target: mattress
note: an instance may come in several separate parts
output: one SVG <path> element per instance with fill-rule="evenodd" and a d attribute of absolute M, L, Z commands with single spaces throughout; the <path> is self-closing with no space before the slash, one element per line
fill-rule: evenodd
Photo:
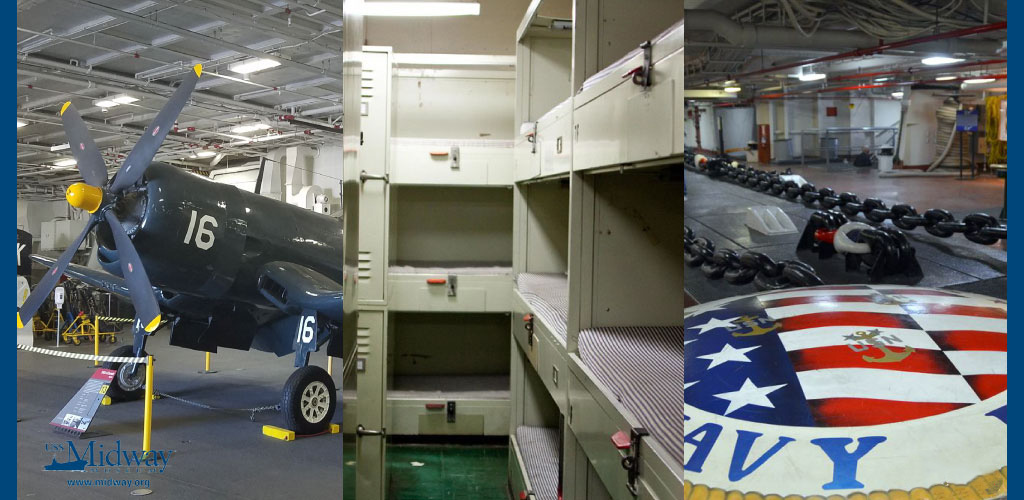
<path fill-rule="evenodd" d="M 517 288 L 535 314 L 539 316 L 564 342 L 566 338 L 566 327 L 568 312 L 568 284 L 566 275 L 558 273 L 521 273 L 516 278 Z"/>
<path fill-rule="evenodd" d="M 535 496 L 540 500 L 555 500 L 559 498 L 558 492 L 559 480 L 559 441 L 558 430 L 554 428 L 527 426 L 521 426 L 516 429 L 516 437 L 523 462 Z"/>
<path fill-rule="evenodd" d="M 613 397 L 626 408 L 681 467 L 683 462 L 683 326 L 669 327 L 607 327 L 582 330 L 579 336 L 579 351 L 582 361 L 611 392 Z"/>
<path fill-rule="evenodd" d="M 449 267 L 427 266 L 403 265 L 393 265 L 388 268 L 389 274 L 439 274 L 470 275 L 510 275 L 513 269 L 509 266 L 455 266 Z"/>

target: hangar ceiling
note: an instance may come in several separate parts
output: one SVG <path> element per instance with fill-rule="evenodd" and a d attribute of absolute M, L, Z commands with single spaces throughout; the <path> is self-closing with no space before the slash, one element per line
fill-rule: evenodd
<path fill-rule="evenodd" d="M 62 197 L 62 187 L 81 178 L 73 167 L 58 113 L 62 104 L 69 99 L 84 117 L 111 170 L 115 170 L 192 65 L 203 64 L 203 77 L 156 158 L 200 172 L 237 164 L 276 148 L 300 144 L 315 146 L 340 139 L 342 22 L 341 0 L 19 0 L 17 24 L 17 145 L 17 180 L 19 195 L 25 198 Z M 274 67 L 246 73 L 238 65 L 258 60 Z"/>

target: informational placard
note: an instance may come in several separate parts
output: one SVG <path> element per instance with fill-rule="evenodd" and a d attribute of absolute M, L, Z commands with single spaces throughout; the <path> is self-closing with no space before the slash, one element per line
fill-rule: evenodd
<path fill-rule="evenodd" d="M 956 121 L 955 123 L 956 131 L 963 132 L 978 132 L 979 114 L 978 109 L 972 109 L 970 110 L 958 110 L 956 113 Z"/>
<path fill-rule="evenodd" d="M 54 418 L 50 423 L 56 431 L 79 437 L 87 430 L 116 372 L 116 370 L 101 368 L 96 370 L 82 387 Z"/>
<path fill-rule="evenodd" d="M 17 274 L 20 276 L 30 277 L 32 268 L 31 263 L 30 256 L 32 249 L 32 234 L 18 228 L 17 233 Z"/>

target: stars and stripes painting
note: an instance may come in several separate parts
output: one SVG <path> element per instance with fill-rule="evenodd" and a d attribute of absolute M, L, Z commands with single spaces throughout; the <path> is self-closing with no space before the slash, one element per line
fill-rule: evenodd
<path fill-rule="evenodd" d="M 712 413 L 751 422 L 791 426 L 832 427 L 880 425 L 942 414 L 982 401 L 1007 390 L 1007 313 L 1005 301 L 981 299 L 954 291 L 887 286 L 847 285 L 775 292 L 740 298 L 700 312 L 687 318 L 684 338 L 685 404 Z"/>

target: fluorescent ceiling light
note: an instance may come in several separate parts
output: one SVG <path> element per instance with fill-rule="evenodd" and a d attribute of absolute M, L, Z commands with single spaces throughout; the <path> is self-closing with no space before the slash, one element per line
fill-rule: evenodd
<path fill-rule="evenodd" d="M 27 125 L 27 123 L 19 119 L 18 121 L 17 119 L 17 128 L 20 128 Z"/>
<path fill-rule="evenodd" d="M 728 80 L 723 83 L 726 85 L 733 85 L 737 83 L 735 80 Z"/>
<path fill-rule="evenodd" d="M 741 88 L 737 86 L 728 86 L 730 87 L 726 87 L 723 89 L 725 92 L 732 93 L 737 93 L 741 91 Z"/>
<path fill-rule="evenodd" d="M 254 58 L 230 65 L 228 69 L 233 72 L 241 74 L 248 74 L 279 66 L 281 63 L 275 60 L 264 58 Z"/>
<path fill-rule="evenodd" d="M 393 2 L 364 2 L 361 7 L 363 16 L 398 17 L 432 17 L 455 16 L 477 16 L 480 12 L 480 4 L 476 2 L 406 2 L 397 1 Z"/>
<path fill-rule="evenodd" d="M 903 98 L 904 94 L 904 92 L 902 91 L 897 91 L 899 92 L 894 92 L 890 95 L 892 95 L 892 97 L 899 99 Z"/>
<path fill-rule="evenodd" d="M 466 54 L 442 54 L 420 53 L 394 53 L 394 62 L 398 64 L 419 65 L 433 65 L 456 66 L 461 65 L 484 66 L 514 66 L 516 62 L 516 55 L 488 55 Z"/>
<path fill-rule="evenodd" d="M 95 101 L 93 105 L 103 108 L 107 108 L 114 107 L 121 104 L 129 104 L 138 101 L 139 99 L 133 97 L 125 94 L 121 94 L 113 96 L 109 96 L 103 99 Z"/>
<path fill-rule="evenodd" d="M 888 81 L 892 79 L 891 77 L 882 77 L 874 79 L 875 82 L 881 82 Z"/>
<path fill-rule="evenodd" d="M 73 158 L 67 158 L 54 162 L 53 166 L 60 167 L 67 167 L 72 166 L 77 164 L 77 161 Z"/>
<path fill-rule="evenodd" d="M 940 65 L 956 63 L 964 61 L 964 58 L 957 58 L 941 56 L 933 56 L 933 57 L 922 58 L 922 63 L 926 65 Z"/>
<path fill-rule="evenodd" d="M 826 74 L 818 73 L 811 72 L 809 73 L 804 73 L 799 76 L 800 81 L 815 81 L 820 80 L 826 78 Z"/>
<path fill-rule="evenodd" d="M 955 79 L 958 77 L 955 75 L 942 75 L 944 76 L 939 76 L 935 78 L 935 80 L 940 81 L 946 81 Z"/>
<path fill-rule="evenodd" d="M 271 127 L 266 124 L 257 122 L 252 124 L 238 126 L 229 130 L 233 133 L 246 133 L 269 129 Z"/>
<path fill-rule="evenodd" d="M 975 78 L 971 79 L 967 79 L 962 83 L 969 84 L 981 84 L 994 82 L 996 80 L 993 78 Z"/>
<path fill-rule="evenodd" d="M 196 157 L 203 158 L 215 156 L 217 153 L 213 151 L 205 150 L 196 153 Z"/>

